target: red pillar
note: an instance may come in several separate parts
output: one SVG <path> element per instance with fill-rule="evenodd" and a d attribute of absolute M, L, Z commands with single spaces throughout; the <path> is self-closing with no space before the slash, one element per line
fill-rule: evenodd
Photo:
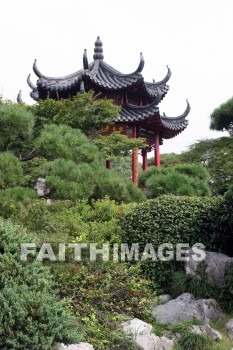
<path fill-rule="evenodd" d="M 154 153 L 154 163 L 155 167 L 160 167 L 160 154 L 159 145 L 160 147 L 159 142 L 159 134 L 156 134 L 155 138 Z"/>
<path fill-rule="evenodd" d="M 111 164 L 110 160 L 106 160 L 106 167 L 107 169 L 111 169 Z"/>
<path fill-rule="evenodd" d="M 132 181 L 136 187 L 137 185 L 138 187 L 138 149 L 134 149 L 132 153 Z M 137 125 L 133 125 L 133 130 L 132 137 L 135 138 L 137 137 L 136 126 Z"/>
<path fill-rule="evenodd" d="M 143 165 L 143 171 L 147 171 L 148 169 L 148 165 L 147 152 L 144 148 L 142 151 Z"/>

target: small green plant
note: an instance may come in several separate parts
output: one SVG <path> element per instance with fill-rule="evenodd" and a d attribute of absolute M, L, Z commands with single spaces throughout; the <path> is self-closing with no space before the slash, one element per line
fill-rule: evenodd
<path fill-rule="evenodd" d="M 211 350 L 212 343 L 210 339 L 206 336 L 197 334 L 195 334 L 189 331 L 186 331 L 182 333 L 180 339 L 178 340 L 178 344 L 180 348 L 180 350 Z"/>
<path fill-rule="evenodd" d="M 176 297 L 185 292 L 193 294 L 197 298 L 214 298 L 216 294 L 216 290 L 208 281 L 208 276 L 205 270 L 205 264 L 200 263 L 198 267 L 196 272 L 196 276 L 189 275 L 182 271 L 178 271 L 174 273 L 172 282 L 171 287 L 171 292 L 174 297 Z"/>

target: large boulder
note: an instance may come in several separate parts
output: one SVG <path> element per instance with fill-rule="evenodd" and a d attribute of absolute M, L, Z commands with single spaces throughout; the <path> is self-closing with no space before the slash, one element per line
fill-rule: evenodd
<path fill-rule="evenodd" d="M 67 346 L 62 343 L 59 345 L 58 349 L 61 350 L 94 350 L 94 348 L 91 344 L 82 342 L 81 343 L 68 345 Z"/>
<path fill-rule="evenodd" d="M 152 328 L 153 327 L 149 324 L 139 319 L 135 318 L 134 319 L 121 323 L 121 326 L 124 333 L 127 337 L 131 338 L 132 342 L 136 345 L 139 350 L 164 350 L 164 349 L 168 350 L 172 350 L 174 344 L 173 340 L 171 340 L 165 337 L 159 337 L 153 334 L 151 334 Z"/>
<path fill-rule="evenodd" d="M 135 342 L 135 344 L 139 350 L 164 350 L 164 349 L 168 350 L 172 350 L 174 345 L 174 342 L 171 340 L 163 336 L 161 337 L 159 337 L 153 334 L 144 334 L 146 335 L 141 335 L 136 338 L 134 344 Z"/>
<path fill-rule="evenodd" d="M 213 284 L 213 285 L 220 286 L 224 283 L 225 273 L 227 265 L 233 263 L 233 258 L 230 257 L 221 253 L 210 252 L 208 251 L 204 251 L 205 255 L 205 256 L 204 260 L 200 261 L 196 261 L 192 258 L 193 254 L 193 253 L 192 249 L 190 249 L 187 254 L 188 258 L 185 264 L 186 275 L 187 274 L 189 274 L 194 276 L 197 275 L 197 270 L 200 263 L 204 264 L 206 273 L 207 273 L 208 278 L 209 282 Z"/>
<path fill-rule="evenodd" d="M 156 319 L 156 321 L 162 324 L 165 323 L 171 324 L 173 325 L 180 322 L 196 320 L 200 321 L 207 324 L 215 321 L 222 317 L 222 312 L 216 301 L 213 299 L 202 299 L 196 300 L 192 294 L 188 293 L 183 293 L 177 298 L 169 301 L 165 304 L 159 305 L 153 309 L 152 314 Z"/>
<path fill-rule="evenodd" d="M 126 336 L 129 336 L 134 338 L 140 335 L 150 334 L 152 330 L 152 326 L 149 324 L 139 319 L 135 318 L 134 319 L 121 323 L 120 327 L 121 326 L 123 331 Z"/>

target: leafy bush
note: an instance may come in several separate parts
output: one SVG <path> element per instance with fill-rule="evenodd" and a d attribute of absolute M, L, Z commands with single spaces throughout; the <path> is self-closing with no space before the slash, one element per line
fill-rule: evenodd
<path fill-rule="evenodd" d="M 5 153 L 0 153 L 0 189 L 4 189 L 5 188 L 14 186 L 19 185 L 22 183 L 23 177 L 23 170 L 20 162 L 19 159 L 9 152 L 3 152 Z"/>
<path fill-rule="evenodd" d="M 129 180 L 117 174 L 113 170 L 109 171 L 103 167 L 95 170 L 96 184 L 93 195 L 92 194 L 91 198 L 96 200 L 101 199 L 107 196 L 119 203 L 122 202 L 128 203 L 133 202 L 141 202 L 146 199 L 144 194 L 142 190 L 137 187 Z"/>
<path fill-rule="evenodd" d="M 50 350 L 54 342 L 63 341 L 66 343 L 79 340 L 78 334 L 72 330 L 75 325 L 75 321 L 66 310 L 66 305 L 58 299 L 54 291 L 54 284 L 47 268 L 43 267 L 40 263 L 31 261 L 27 263 L 20 260 L 20 244 L 33 242 L 32 239 L 25 230 L 8 222 L 0 220 L 0 271 L 1 275 L 0 286 L 0 345 L 2 350 L 18 350 L 22 349 L 39 350 Z"/>
<path fill-rule="evenodd" d="M 181 195 L 194 196 L 206 196 L 210 195 L 210 191 L 208 187 L 204 182 L 200 180 L 174 170 L 172 170 L 164 174 L 160 174 L 151 176 L 146 182 L 146 187 L 148 191 L 148 197 L 153 198 L 157 197 L 163 194 L 171 194 L 181 196 Z"/>
<path fill-rule="evenodd" d="M 93 169 L 89 164 L 84 163 L 78 164 L 71 160 L 60 159 L 56 159 L 56 160 L 46 163 L 43 167 L 42 175 L 46 176 L 46 184 L 51 190 L 51 194 L 52 198 L 77 200 L 89 198 L 92 194 L 94 189 L 95 181 Z"/>
<path fill-rule="evenodd" d="M 155 200 L 148 201 L 139 205 L 124 218 L 121 225 L 124 232 L 123 240 L 130 243 L 139 242 L 142 251 L 147 243 L 152 243 L 155 253 L 161 243 L 170 243 L 175 247 L 177 243 L 186 243 L 191 246 L 196 243 L 203 243 L 207 250 L 218 251 L 223 251 L 226 247 L 226 242 L 231 233 L 225 230 L 225 217 L 228 209 L 226 208 L 221 197 L 209 198 L 167 196 L 163 196 Z M 150 261 L 148 260 L 141 262 L 145 276 L 151 279 L 157 287 L 168 290 L 171 282 L 172 275 L 179 267 L 179 263 L 174 260 L 168 262 L 160 260 L 156 261 Z"/>
<path fill-rule="evenodd" d="M 8 218 L 14 215 L 19 211 L 22 206 L 27 204 L 31 202 L 32 200 L 36 198 L 36 192 L 28 188 L 20 187 L 15 187 L 13 188 L 8 188 L 4 190 L 0 190 L 0 216 L 2 216 L 6 218 Z"/>
<path fill-rule="evenodd" d="M 139 186 L 147 189 L 147 196 L 150 198 L 154 198 L 164 194 L 182 195 L 195 196 L 210 196 L 210 190 L 208 184 L 209 175 L 206 169 L 202 165 L 196 164 L 181 164 L 174 167 L 158 168 L 153 167 L 149 167 L 148 171 L 141 174 L 139 181 Z"/>
<path fill-rule="evenodd" d="M 125 317 L 138 317 L 143 320 L 149 315 L 153 306 L 152 302 L 154 298 L 150 283 L 140 277 L 139 266 L 133 266 L 129 268 L 126 264 L 117 264 L 111 261 L 106 263 L 101 262 L 87 263 L 82 262 L 78 264 L 68 265 L 54 266 L 54 273 L 56 281 L 62 297 L 70 296 L 70 304 L 81 321 L 85 330 L 85 340 L 91 343 L 96 350 L 115 349 L 134 349 L 133 345 L 129 346 L 128 342 L 118 328 L 120 323 L 127 319 Z"/>

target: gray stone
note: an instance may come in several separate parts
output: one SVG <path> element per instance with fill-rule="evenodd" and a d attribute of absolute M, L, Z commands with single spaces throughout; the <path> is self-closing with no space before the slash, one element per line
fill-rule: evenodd
<path fill-rule="evenodd" d="M 171 340 L 163 336 L 164 337 L 159 337 L 153 334 L 145 334 L 138 336 L 135 340 L 135 344 L 138 348 L 140 350 L 172 350 L 174 345 L 174 342 Z"/>
<path fill-rule="evenodd" d="M 171 296 L 169 294 L 166 294 L 158 296 L 158 303 L 160 304 L 164 304 L 168 302 L 170 299 L 171 301 Z"/>
<path fill-rule="evenodd" d="M 213 299 L 202 299 L 196 300 L 192 294 L 186 293 L 182 293 L 178 298 L 170 300 L 165 304 L 159 305 L 153 309 L 152 314 L 156 319 L 157 322 L 162 323 L 175 324 L 181 322 L 187 321 L 191 321 L 195 319 L 204 323 L 214 322 L 223 316 L 222 312 L 216 301 Z"/>
<path fill-rule="evenodd" d="M 233 319 L 230 319 L 226 325 L 227 333 L 228 338 L 231 340 L 233 340 Z"/>
<path fill-rule="evenodd" d="M 82 342 L 81 343 L 68 345 L 67 346 L 62 343 L 59 345 L 58 350 L 94 350 L 94 348 L 91 344 Z"/>
<path fill-rule="evenodd" d="M 206 335 L 208 335 L 212 340 L 217 341 L 221 340 L 222 338 L 222 336 L 220 332 L 212 328 L 207 324 L 205 325 L 200 325 L 202 326 L 194 325 L 191 328 L 190 326 L 190 331 L 195 334 Z"/>
<path fill-rule="evenodd" d="M 120 325 L 123 329 L 124 334 L 133 338 L 135 338 L 139 335 L 151 334 L 152 326 L 149 324 L 139 319 L 135 318 L 134 319 L 121 323 L 121 325 Z"/>
<path fill-rule="evenodd" d="M 46 186 L 46 180 L 44 178 L 40 178 L 40 176 L 37 180 L 35 185 L 34 188 L 36 192 L 39 197 L 43 197 L 49 194 L 50 193 L 50 189 Z"/>
<path fill-rule="evenodd" d="M 226 255 L 219 253 L 204 251 L 205 255 L 205 259 L 201 261 L 195 261 L 192 257 L 193 251 L 194 250 L 190 249 L 187 254 L 188 260 L 186 261 L 185 266 L 186 274 L 189 274 L 194 276 L 197 274 L 196 271 L 200 263 L 204 263 L 206 267 L 205 270 L 208 276 L 208 278 L 209 282 L 217 286 L 221 286 L 224 282 L 225 273 L 226 267 L 228 264 L 233 263 L 233 258 L 230 257 Z"/>

